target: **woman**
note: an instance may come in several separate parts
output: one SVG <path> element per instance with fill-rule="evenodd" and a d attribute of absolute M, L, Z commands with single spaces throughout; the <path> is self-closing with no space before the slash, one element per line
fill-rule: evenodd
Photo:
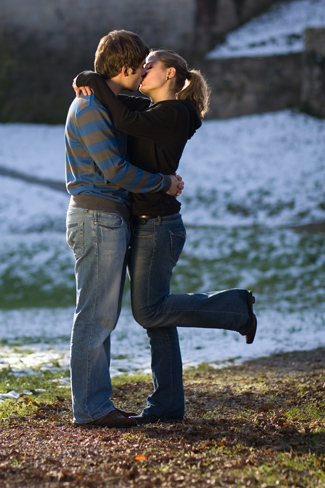
<path fill-rule="evenodd" d="M 154 393 L 149 396 L 146 407 L 140 415 L 135 417 L 138 423 L 155 422 L 159 420 L 178 420 L 184 417 L 184 397 L 182 381 L 182 363 L 176 326 L 234 330 L 246 336 L 246 343 L 253 343 L 258 322 L 252 309 L 255 299 L 248 290 L 234 289 L 220 292 L 170 295 L 170 282 L 173 270 L 184 246 L 186 235 L 180 212 L 180 203 L 174 198 L 162 193 L 135 194 L 132 206 L 132 235 L 129 268 L 131 283 L 131 299 L 133 315 L 139 324 L 146 328 L 151 348 Z M 141 98 L 121 96 L 116 98 L 100 75 L 89 72 L 79 75 L 75 83 L 86 93 L 90 93 L 84 86 L 89 85 L 96 96 L 109 111 L 116 129 L 129 134 L 128 147 L 130 162 L 145 170 L 168 174 L 176 172 L 185 145 L 199 127 L 208 107 L 209 94 L 206 82 L 199 71 L 189 70 L 184 59 L 173 51 L 159 50 L 150 53 L 146 61 L 146 74 L 141 85 L 141 92 L 150 97 L 151 102 Z"/>

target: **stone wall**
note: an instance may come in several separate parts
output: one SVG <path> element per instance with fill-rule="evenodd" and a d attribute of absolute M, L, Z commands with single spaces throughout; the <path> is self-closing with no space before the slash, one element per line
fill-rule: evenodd
<path fill-rule="evenodd" d="M 306 29 L 305 34 L 305 50 L 303 56 L 301 96 L 303 107 L 310 114 L 320 117 L 325 118 L 325 28 L 315 28 L 313 29 Z"/>
<path fill-rule="evenodd" d="M 60 123 L 64 122 L 68 107 L 74 95 L 71 86 L 72 78 L 83 69 L 92 69 L 95 50 L 100 38 L 112 29 L 125 29 L 137 32 L 153 46 L 175 46 L 192 48 L 195 13 L 195 1 L 181 0 L 157 0 L 153 2 L 148 0 L 76 0 L 1 0 L 0 29 L 0 121 L 18 121 Z"/>
<path fill-rule="evenodd" d="M 157 0 L 153 2 L 149 0 L 88 0 L 1 0 L 0 29 L 9 28 L 15 31 L 16 36 L 20 39 L 30 38 L 32 33 L 50 48 L 56 50 L 67 50 L 73 48 L 80 48 L 89 50 L 92 56 L 99 39 L 108 32 L 115 29 L 122 29 L 131 30 L 138 33 L 153 45 L 161 45 L 176 46 L 181 49 L 191 45 L 192 34 L 194 29 L 195 11 L 196 6 L 194 0 Z"/>
<path fill-rule="evenodd" d="M 196 0 L 196 20 L 194 37 L 195 41 L 195 48 L 201 52 L 205 52 L 215 47 L 219 42 L 223 40 L 225 34 L 241 25 L 253 17 L 261 13 L 276 0 Z"/>
<path fill-rule="evenodd" d="M 203 52 L 214 47 L 217 37 L 230 31 L 267 8 L 274 0 L 136 0 L 58 0 L 1 0 L 0 31 L 7 28 L 13 29 L 19 39 L 30 38 L 32 32 L 51 48 L 56 50 L 69 49 L 74 45 L 84 49 L 88 47 L 92 52 L 100 37 L 114 29 L 127 29 L 138 33 L 153 47 L 165 47 L 186 53 L 197 52 L 200 48 Z"/>
<path fill-rule="evenodd" d="M 301 53 L 296 54 L 260 57 L 235 58 L 215 60 L 211 60 L 202 65 L 202 70 L 206 75 L 212 90 L 209 118 L 229 118 L 249 114 L 280 110 L 285 108 L 299 105 L 301 89 Z"/>
<path fill-rule="evenodd" d="M 203 53 L 215 46 L 225 33 L 241 24 L 267 7 L 273 0 L 137 0 L 94 0 L 90 2 L 85 0 L 0 0 L 0 122 L 10 122 L 63 123 L 70 103 L 74 96 L 71 86 L 72 79 L 80 70 L 92 68 L 94 55 L 99 39 L 110 30 L 123 28 L 137 32 L 154 48 L 165 47 L 177 50 L 187 58 L 191 67 L 200 67 L 207 77 L 212 90 L 210 118 L 224 118 L 259 112 L 278 110 L 291 106 L 303 105 L 310 113 L 325 117 L 324 84 L 325 73 L 324 33 L 322 29 L 311 29 L 306 31 L 306 53 L 285 56 L 228 59 L 204 61 Z"/>
<path fill-rule="evenodd" d="M 95 49 L 100 38 L 109 31 L 115 29 L 127 29 L 138 33 L 149 43 L 150 47 L 165 47 L 177 50 L 194 64 L 202 57 L 202 53 L 215 46 L 216 39 L 222 34 L 242 23 L 250 17 L 257 14 L 274 0 L 153 0 L 65 0 L 1 0 L 0 13 L 0 122 L 16 121 L 62 123 L 73 94 L 71 83 L 74 76 L 83 69 L 92 69 Z"/>
<path fill-rule="evenodd" d="M 305 31 L 305 45 L 304 52 L 285 55 L 222 59 L 213 59 L 202 63 L 201 68 L 207 77 L 212 90 L 209 118 L 226 118 L 249 114 L 280 110 L 290 107 L 296 107 L 310 114 L 325 119 L 325 28 L 310 28 Z"/>

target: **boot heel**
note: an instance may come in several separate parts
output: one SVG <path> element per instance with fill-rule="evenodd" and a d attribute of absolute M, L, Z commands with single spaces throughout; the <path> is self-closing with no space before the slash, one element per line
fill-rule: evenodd
<path fill-rule="evenodd" d="M 252 291 L 248 291 L 249 295 L 249 301 L 250 309 L 252 316 L 252 320 L 251 327 L 247 334 L 246 335 L 246 343 L 248 344 L 252 344 L 254 340 L 256 334 L 257 326 L 257 320 L 256 316 L 253 312 L 253 305 L 255 302 L 255 298 L 252 293 Z"/>

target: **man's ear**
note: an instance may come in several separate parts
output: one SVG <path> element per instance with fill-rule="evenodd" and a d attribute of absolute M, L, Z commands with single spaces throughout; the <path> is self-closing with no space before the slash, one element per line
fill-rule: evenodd
<path fill-rule="evenodd" d="M 130 76 L 129 75 L 129 70 L 130 68 L 124 66 L 121 71 L 123 76 L 124 77 Z"/>

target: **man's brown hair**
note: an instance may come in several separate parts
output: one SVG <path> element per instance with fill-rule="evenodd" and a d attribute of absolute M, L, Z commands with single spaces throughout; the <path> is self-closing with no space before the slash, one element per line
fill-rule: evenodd
<path fill-rule="evenodd" d="M 138 35 L 132 32 L 124 30 L 116 30 L 109 33 L 100 40 L 95 55 L 94 67 L 95 71 L 103 76 L 107 79 L 110 79 L 118 75 L 123 67 L 131 68 L 134 72 L 139 68 L 140 64 L 146 57 L 149 53 L 148 47 Z"/>

